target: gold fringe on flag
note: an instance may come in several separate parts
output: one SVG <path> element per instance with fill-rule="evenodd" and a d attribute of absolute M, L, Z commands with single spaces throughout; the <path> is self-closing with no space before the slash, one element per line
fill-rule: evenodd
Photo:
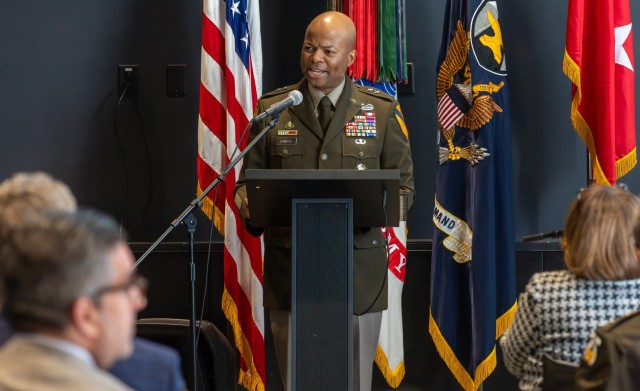
<path fill-rule="evenodd" d="M 241 368 L 238 382 L 249 391 L 265 391 L 265 386 L 254 363 L 251 347 L 244 334 L 238 320 L 238 311 L 235 303 L 225 286 L 222 299 L 222 308 L 227 320 L 231 323 L 235 338 L 236 346 L 238 350 L 245 359 L 245 363 L 250 366 L 249 371 L 245 372 Z"/>
<path fill-rule="evenodd" d="M 598 160 L 598 156 L 596 151 L 594 139 L 589 126 L 582 116 L 578 109 L 582 96 L 580 76 L 581 78 L 580 68 L 565 50 L 563 61 L 563 71 L 565 74 L 575 86 L 576 90 L 572 101 L 570 114 L 572 123 L 576 131 L 586 145 L 592 161 L 592 166 L 593 176 L 597 184 L 610 184 L 604 173 Z"/>
<path fill-rule="evenodd" d="M 200 208 L 205 215 L 211 220 L 213 221 L 214 225 L 220 234 L 223 236 L 225 235 L 225 218 L 224 214 L 219 209 L 214 207 L 213 202 L 206 196 L 202 201 L 202 205 Z M 198 182 L 197 189 L 197 198 L 201 195 L 203 191 Z"/>
<path fill-rule="evenodd" d="M 388 359 L 382 348 L 378 345 L 376 349 L 375 362 L 378 366 L 383 376 L 391 388 L 398 388 L 403 379 L 405 375 L 405 367 L 403 359 L 395 369 L 391 369 L 388 364 Z"/>
<path fill-rule="evenodd" d="M 565 74 L 576 87 L 576 91 L 571 106 L 571 117 L 572 123 L 577 132 L 586 145 L 592 160 L 593 174 L 596 183 L 611 185 L 603 171 L 600 164 L 591 130 L 586 121 L 578 110 L 582 95 L 580 79 L 580 68 L 565 50 L 563 62 L 563 71 Z M 620 178 L 629 172 L 637 164 L 636 147 L 624 157 L 616 160 L 616 178 Z"/>
<path fill-rule="evenodd" d="M 515 316 L 516 311 L 517 307 L 517 300 L 512 307 L 506 312 L 496 320 L 496 340 L 501 337 L 504 332 L 509 328 Z"/>
<path fill-rule="evenodd" d="M 436 349 L 454 377 L 465 391 L 477 391 L 481 385 L 493 371 L 497 365 L 496 346 L 491 352 L 478 366 L 475 371 L 473 379 L 471 376 L 460 362 L 441 332 L 430 310 L 429 317 L 429 331 L 435 345 Z M 515 315 L 517 304 L 515 302 L 513 306 L 496 320 L 496 340 L 508 329 Z"/>
<path fill-rule="evenodd" d="M 629 172 L 636 165 L 637 161 L 636 148 L 632 148 L 634 149 L 620 159 L 616 160 L 616 177 L 619 178 L 623 176 Z"/>

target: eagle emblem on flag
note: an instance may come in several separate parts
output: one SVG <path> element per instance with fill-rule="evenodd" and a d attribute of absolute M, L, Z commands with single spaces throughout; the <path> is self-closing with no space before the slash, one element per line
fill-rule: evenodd
<path fill-rule="evenodd" d="M 489 155 L 488 150 L 469 140 L 466 146 L 459 146 L 454 144 L 454 137 L 457 126 L 474 132 L 492 120 L 494 112 L 502 112 L 502 108 L 492 99 L 491 94 L 497 92 L 503 87 L 504 83 L 496 84 L 491 83 L 472 85 L 471 74 L 469 67 L 468 59 L 470 48 L 470 33 L 464 30 L 462 23 L 458 20 L 455 35 L 447 50 L 446 55 L 437 75 L 436 91 L 438 102 L 437 111 L 438 127 L 447 143 L 447 147 L 439 147 L 439 161 L 441 165 L 449 160 L 456 161 L 464 158 L 473 166 Z M 493 35 L 483 34 L 476 34 L 478 42 L 489 49 L 493 56 L 494 61 L 502 63 L 503 61 L 501 33 L 496 19 L 487 10 L 487 17 L 494 32 Z"/>

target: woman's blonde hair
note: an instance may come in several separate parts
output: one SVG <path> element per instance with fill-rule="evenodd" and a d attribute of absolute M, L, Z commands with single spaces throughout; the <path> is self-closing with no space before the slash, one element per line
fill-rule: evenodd
<path fill-rule="evenodd" d="M 636 278 L 640 277 L 640 264 L 635 251 L 634 229 L 640 213 L 640 198 L 617 186 L 593 185 L 581 191 L 571 206 L 566 220 L 564 232 L 564 241 L 565 249 L 564 258 L 567 268 L 577 276 L 592 280 L 620 280 Z"/>

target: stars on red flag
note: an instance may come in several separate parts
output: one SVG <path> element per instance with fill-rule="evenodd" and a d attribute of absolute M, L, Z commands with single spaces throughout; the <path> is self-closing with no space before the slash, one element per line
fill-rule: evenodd
<path fill-rule="evenodd" d="M 626 25 L 617 27 L 614 28 L 615 44 L 615 63 L 625 67 L 632 71 L 634 71 L 633 65 L 626 50 L 623 46 L 629 37 L 631 32 L 632 25 L 631 23 Z"/>

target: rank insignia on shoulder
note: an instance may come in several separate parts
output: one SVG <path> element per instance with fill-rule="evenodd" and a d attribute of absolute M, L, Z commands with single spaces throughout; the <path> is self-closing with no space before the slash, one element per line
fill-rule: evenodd
<path fill-rule="evenodd" d="M 287 90 L 288 87 L 286 86 L 282 87 L 280 87 L 275 90 L 275 92 L 278 92 L 282 91 Z"/>
<path fill-rule="evenodd" d="M 368 104 L 362 103 L 361 106 L 361 110 L 364 111 L 370 111 L 374 110 L 374 108 L 373 104 Z"/>
<path fill-rule="evenodd" d="M 280 136 L 294 136 L 298 135 L 298 130 L 292 129 L 287 129 L 283 130 L 277 130 L 277 135 Z"/>
<path fill-rule="evenodd" d="M 293 129 L 294 127 L 294 123 L 293 125 L 292 121 L 288 121 L 285 125 L 285 129 Z"/>
<path fill-rule="evenodd" d="M 376 94 L 380 92 L 380 91 L 374 88 L 369 88 L 365 91 Z"/>

